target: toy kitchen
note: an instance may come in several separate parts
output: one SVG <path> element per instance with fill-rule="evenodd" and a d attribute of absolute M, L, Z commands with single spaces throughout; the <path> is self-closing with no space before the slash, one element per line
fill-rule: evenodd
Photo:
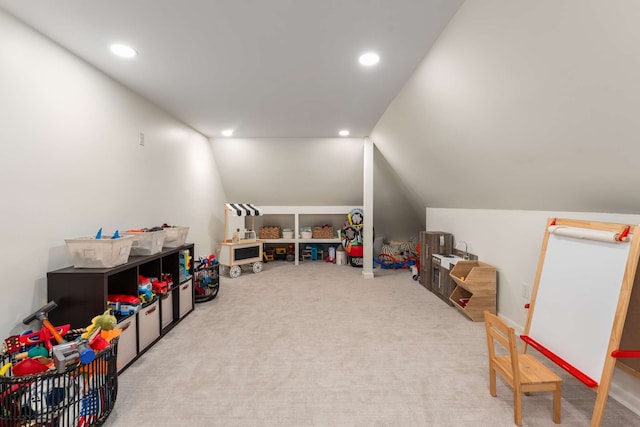
<path fill-rule="evenodd" d="M 456 286 L 455 282 L 451 278 L 449 274 L 457 262 L 461 260 L 478 260 L 477 256 L 467 252 L 467 243 L 459 240 L 453 248 L 453 236 L 449 233 L 434 231 L 426 231 L 420 233 L 421 243 L 421 283 L 429 290 L 449 305 L 453 306 L 449 298 Z"/>

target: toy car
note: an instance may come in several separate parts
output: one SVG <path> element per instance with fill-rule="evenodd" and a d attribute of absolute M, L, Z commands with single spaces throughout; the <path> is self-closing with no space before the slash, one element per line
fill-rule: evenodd
<path fill-rule="evenodd" d="M 167 293 L 169 287 L 167 282 L 166 281 L 162 281 L 154 280 L 151 285 L 153 290 L 156 294 L 163 294 Z"/>
<path fill-rule="evenodd" d="M 129 315 L 134 314 L 139 310 L 141 303 L 140 298 L 131 295 L 117 294 L 108 294 L 108 306 L 116 315 L 125 316 Z"/>
<path fill-rule="evenodd" d="M 138 296 L 144 301 L 142 302 L 147 302 L 152 300 L 154 296 L 153 291 L 152 284 L 150 279 L 143 276 L 139 276 L 138 281 Z"/>

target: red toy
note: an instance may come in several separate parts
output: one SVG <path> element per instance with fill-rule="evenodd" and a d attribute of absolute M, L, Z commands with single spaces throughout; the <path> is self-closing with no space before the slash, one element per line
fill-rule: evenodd
<path fill-rule="evenodd" d="M 42 343 L 46 344 L 51 342 L 54 337 L 52 333 L 48 329 L 43 327 L 40 331 L 33 332 L 29 331 L 22 332 L 24 333 L 19 336 L 19 342 L 23 345 L 30 345 L 35 344 Z M 61 326 L 55 327 L 57 334 L 61 336 L 67 334 L 70 329 L 70 325 L 66 324 Z"/>
<path fill-rule="evenodd" d="M 157 294 L 163 294 L 167 293 L 168 289 L 168 284 L 166 281 L 162 281 L 154 280 L 152 283 L 152 287 L 153 291 Z"/>
<path fill-rule="evenodd" d="M 116 314 L 124 316 L 136 313 L 139 309 L 141 304 L 140 298 L 131 295 L 117 294 L 109 294 L 108 297 L 109 308 Z"/>

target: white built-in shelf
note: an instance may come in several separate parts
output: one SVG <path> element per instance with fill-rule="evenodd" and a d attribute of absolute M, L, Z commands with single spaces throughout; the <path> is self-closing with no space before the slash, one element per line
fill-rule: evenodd
<path fill-rule="evenodd" d="M 255 217 L 257 231 L 261 225 L 270 226 L 276 225 L 282 228 L 289 228 L 293 230 L 295 238 L 289 239 L 259 239 L 268 244 L 288 244 L 293 243 L 295 246 L 295 265 L 299 265 L 299 244 L 341 244 L 340 238 L 322 239 L 303 239 L 299 237 L 300 227 L 307 227 L 318 226 L 322 224 L 327 224 L 333 226 L 335 232 L 342 227 L 347 218 L 348 213 L 354 208 L 358 208 L 362 209 L 362 206 L 260 206 L 263 214 L 259 217 Z"/>
<path fill-rule="evenodd" d="M 313 239 L 315 238 L 307 239 L 301 239 L 303 238 L 295 239 L 287 239 L 281 238 L 279 239 L 260 239 L 262 242 L 270 244 L 275 244 L 304 243 L 327 244 L 337 244 L 341 243 L 340 239 L 336 238 L 332 239 Z"/>

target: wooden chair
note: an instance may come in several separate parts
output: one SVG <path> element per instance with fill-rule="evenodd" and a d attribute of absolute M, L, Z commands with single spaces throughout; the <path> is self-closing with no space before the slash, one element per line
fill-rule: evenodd
<path fill-rule="evenodd" d="M 531 354 L 518 354 L 515 331 L 502 320 L 488 311 L 484 311 L 485 323 L 488 343 L 489 359 L 490 394 L 496 397 L 496 372 L 500 375 L 507 384 L 512 388 L 514 396 L 514 421 L 516 425 L 522 425 L 522 393 L 549 391 L 554 392 L 553 405 L 553 420 L 556 424 L 561 422 L 561 399 L 562 379 L 538 360 Z M 508 354 L 496 354 L 495 347 L 495 342 L 499 343 L 507 350 Z"/>

